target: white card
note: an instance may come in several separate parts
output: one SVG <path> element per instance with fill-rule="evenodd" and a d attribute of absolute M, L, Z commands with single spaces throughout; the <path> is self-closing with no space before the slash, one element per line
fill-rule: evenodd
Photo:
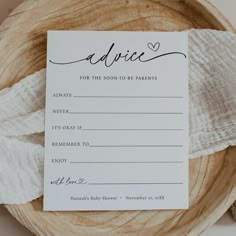
<path fill-rule="evenodd" d="M 188 209 L 188 36 L 187 32 L 106 32 L 84 31 L 48 31 L 46 103 L 45 154 L 44 210 L 136 210 L 159 209 Z"/>

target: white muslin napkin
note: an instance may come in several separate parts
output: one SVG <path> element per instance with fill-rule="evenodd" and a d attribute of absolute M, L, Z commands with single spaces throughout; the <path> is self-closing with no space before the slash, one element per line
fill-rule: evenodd
<path fill-rule="evenodd" d="M 190 98 L 189 105 L 189 154 L 190 158 L 195 158 L 211 154 L 224 149 L 229 146 L 236 145 L 236 35 L 229 32 L 223 32 L 211 30 L 189 30 L 189 94 Z M 36 73 L 25 78 L 10 88 L 6 88 L 0 91 L 0 203 L 11 204 L 25 203 L 39 197 L 43 194 L 44 134 L 45 81 L 46 75 L 44 69 Z"/>

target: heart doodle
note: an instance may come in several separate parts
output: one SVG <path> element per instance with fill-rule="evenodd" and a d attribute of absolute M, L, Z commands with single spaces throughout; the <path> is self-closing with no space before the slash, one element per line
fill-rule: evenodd
<path fill-rule="evenodd" d="M 147 45 L 149 49 L 155 52 L 160 48 L 160 43 L 158 42 L 154 43 L 156 44 L 150 43 L 147 44 Z"/>

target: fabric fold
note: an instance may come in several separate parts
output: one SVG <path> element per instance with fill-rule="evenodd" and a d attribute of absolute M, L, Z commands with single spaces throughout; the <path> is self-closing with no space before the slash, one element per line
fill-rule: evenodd
<path fill-rule="evenodd" d="M 46 70 L 44 69 L 36 73 L 28 76 L 12 86 L 12 87 L 4 89 L 0 91 L 0 122 L 6 121 L 6 120 L 20 116 L 25 115 L 34 111 L 37 111 L 41 109 L 44 109 L 45 105 L 45 93 L 46 79 L 45 81 L 46 74 Z"/>
<path fill-rule="evenodd" d="M 0 202 L 9 204 L 24 203 L 32 200 L 39 197 L 43 194 L 43 163 L 44 149 L 42 145 L 34 144 L 30 142 L 24 142 L 11 138 L 0 136 L 0 154 L 1 158 L 0 175 Z"/>

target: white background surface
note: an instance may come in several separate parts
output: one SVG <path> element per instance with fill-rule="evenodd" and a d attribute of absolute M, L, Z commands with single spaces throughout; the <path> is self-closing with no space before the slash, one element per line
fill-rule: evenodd
<path fill-rule="evenodd" d="M 13 218 L 4 207 L 0 204 L 0 236 L 32 236 L 35 235 L 31 233 Z M 203 236 L 236 236 L 236 223 L 233 219 L 229 212 L 228 212 L 223 216 L 212 226 L 208 230 L 201 235 Z M 236 0 L 208 0 L 211 2 L 230 20 L 232 24 L 236 27 Z M 22 2 L 22 0 L 0 0 L 0 22 L 5 18 L 6 18 L 10 11 L 15 8 L 18 4 Z"/>

